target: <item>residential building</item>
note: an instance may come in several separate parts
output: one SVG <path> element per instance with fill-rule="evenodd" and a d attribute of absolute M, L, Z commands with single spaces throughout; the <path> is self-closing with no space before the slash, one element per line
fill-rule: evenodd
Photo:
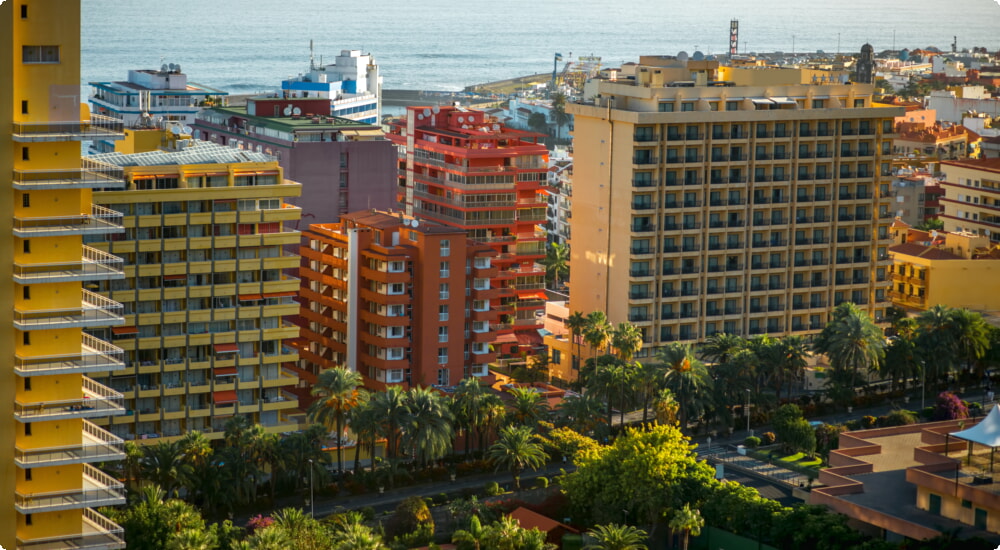
<path fill-rule="evenodd" d="M 944 231 L 924 231 L 915 229 L 897 219 L 891 230 L 895 244 L 888 249 L 893 263 L 890 269 L 892 280 L 891 300 L 895 306 L 923 311 L 938 304 L 981 311 L 1000 311 L 1000 247 L 991 244 L 988 238 L 971 233 L 952 233 Z"/>
<path fill-rule="evenodd" d="M 892 218 L 889 199 L 893 121 L 904 109 L 874 105 L 871 84 L 819 84 L 840 79 L 837 75 L 820 76 L 818 70 L 782 69 L 731 69 L 711 60 L 695 61 L 664 57 L 645 57 L 610 80 L 594 81 L 596 101 L 567 106 L 575 116 L 573 221 L 571 240 L 570 311 L 604 311 L 613 323 L 629 321 L 643 330 L 643 356 L 672 341 L 698 342 L 718 332 L 748 336 L 816 333 L 824 327 L 835 305 L 850 300 L 879 320 L 887 306 L 888 228 Z"/>
<path fill-rule="evenodd" d="M 0 325 L 8 332 L 3 350 L 5 370 L 0 410 L 3 417 L 0 486 L 0 546 L 10 549 L 63 548 L 124 549 L 122 528 L 95 511 L 96 507 L 126 504 L 122 482 L 102 472 L 91 464 L 123 460 L 123 440 L 94 425 L 101 419 L 125 413 L 122 395 L 90 378 L 92 374 L 123 369 L 123 351 L 83 330 L 124 324 L 122 305 L 92 292 L 83 286 L 123 277 L 122 260 L 82 244 L 84 236 L 121 232 L 121 214 L 91 203 L 92 186 L 122 186 L 121 170 L 98 162 L 80 160 L 81 141 L 121 138 L 122 122 L 91 113 L 80 101 L 80 2 L 76 0 L 22 0 L 0 4 L 0 40 L 5 55 L 0 57 L 0 164 L 6 199 L 0 202 L 4 236 L 0 238 L 1 276 L 5 283 L 0 290 Z"/>
<path fill-rule="evenodd" d="M 180 65 L 165 64 L 158 70 L 129 70 L 126 81 L 92 82 L 89 102 L 94 113 L 121 119 L 128 129 L 161 121 L 173 121 L 185 126 L 192 124 L 196 114 L 207 107 L 215 105 L 226 105 L 229 93 L 189 81 L 187 75 L 182 72 Z M 93 150 L 99 153 L 115 151 L 115 142 L 107 140 L 97 140 L 92 143 Z"/>
<path fill-rule="evenodd" d="M 333 64 L 323 65 L 321 60 L 317 66 L 311 52 L 309 72 L 281 82 L 281 87 L 284 98 L 300 98 L 319 97 L 329 100 L 330 111 L 324 114 L 370 124 L 379 124 L 381 119 L 381 98 L 382 78 L 371 54 L 362 54 L 360 50 L 342 50 Z"/>
<path fill-rule="evenodd" d="M 193 125 L 194 137 L 246 151 L 261 152 L 276 156 L 286 178 L 302 184 L 302 195 L 289 200 L 302 209 L 301 224 L 336 222 L 342 214 L 368 208 L 385 209 L 395 207 L 397 183 L 395 149 L 379 127 L 346 119 L 329 116 L 329 100 L 323 98 L 293 99 L 259 97 L 248 99 L 246 107 L 218 107 L 200 113 Z"/>
<path fill-rule="evenodd" d="M 929 172 L 917 171 L 908 171 L 899 173 L 892 178 L 891 191 L 891 210 L 895 217 L 912 226 L 919 225 L 930 219 L 936 219 L 940 211 L 940 198 L 944 193 L 937 179 L 931 176 Z"/>
<path fill-rule="evenodd" d="M 894 152 L 898 155 L 913 155 L 928 163 L 945 159 L 960 159 L 968 156 L 970 138 L 969 131 L 960 124 L 946 124 L 936 123 L 928 127 L 922 122 L 911 123 L 905 122 L 897 124 L 896 130 L 897 134 L 893 142 Z"/>
<path fill-rule="evenodd" d="M 571 232 L 572 181 L 573 163 L 571 152 L 557 148 L 549 161 L 548 184 L 549 190 L 546 227 L 549 243 L 566 244 L 569 240 Z"/>
<path fill-rule="evenodd" d="M 300 218 L 300 209 L 284 202 L 287 197 L 298 195 L 302 186 L 287 180 L 274 157 L 171 135 L 166 148 L 133 154 L 109 153 L 89 157 L 124 170 L 125 189 L 95 191 L 94 202 L 124 214 L 125 233 L 112 239 L 91 238 L 91 245 L 125 259 L 125 278 L 97 284 L 96 291 L 124 305 L 125 324 L 100 335 L 124 350 L 126 367 L 98 379 L 124 395 L 128 413 L 101 424 L 117 437 L 145 442 L 176 439 L 196 429 L 211 439 L 222 438 L 224 423 L 235 414 L 244 415 L 270 432 L 291 431 L 298 424 L 289 418 L 298 403 L 284 389 L 299 382 L 290 368 L 299 356 L 282 342 L 298 336 L 298 328 L 282 319 L 297 313 L 298 280 L 282 273 L 298 266 L 298 257 L 281 249 L 300 240 L 299 232 L 284 227 Z"/>
<path fill-rule="evenodd" d="M 951 232 L 971 232 L 988 238 L 991 243 L 1000 243 L 1000 157 L 979 160 L 945 161 L 940 164 L 945 177 L 939 182 L 945 193 L 940 200 L 943 212 L 939 217 L 943 220 L 945 230 Z"/>
<path fill-rule="evenodd" d="M 974 112 L 995 118 L 1000 115 L 1000 99 L 991 97 L 983 86 L 968 86 L 950 90 L 933 90 L 927 100 L 927 108 L 937 111 L 937 120 L 955 123 L 960 123 L 965 115 L 970 112 Z"/>
<path fill-rule="evenodd" d="M 488 364 L 497 358 L 490 345 L 496 336 L 495 326 L 498 315 L 507 311 L 497 300 L 502 291 L 491 286 L 499 270 L 493 262 L 498 254 L 487 245 L 471 241 L 461 229 L 386 211 L 366 210 L 343 215 L 339 224 L 313 224 L 303 235 L 301 275 L 301 327 L 300 354 L 307 371 L 315 375 L 328 368 L 342 365 L 363 375 L 366 387 L 379 391 L 389 385 L 416 386 L 453 386 L 466 377 L 488 377 Z"/>
<path fill-rule="evenodd" d="M 470 238 L 487 243 L 500 254 L 493 262 L 500 269 L 493 286 L 499 290 L 499 305 L 509 312 L 500 318 L 497 344 L 502 354 L 515 354 L 524 346 L 539 346 L 542 339 L 539 333 L 545 300 L 544 268 L 536 262 L 545 256 L 546 236 L 540 225 L 546 222 L 548 150 L 539 141 L 540 135 L 506 127 L 496 119 L 474 110 L 445 106 L 441 107 L 409 107 L 405 118 L 394 123 L 387 137 L 398 147 L 401 202 L 407 214 L 465 230 Z"/>

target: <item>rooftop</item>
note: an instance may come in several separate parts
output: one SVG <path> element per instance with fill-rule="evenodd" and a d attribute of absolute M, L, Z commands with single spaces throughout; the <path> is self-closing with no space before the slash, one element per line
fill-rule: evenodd
<path fill-rule="evenodd" d="M 1000 158 L 987 158 L 983 159 L 968 159 L 949 161 L 942 161 L 942 165 L 946 165 L 987 171 L 992 172 L 1000 173 Z"/>
<path fill-rule="evenodd" d="M 208 164 L 251 163 L 272 162 L 278 160 L 270 155 L 237 149 L 205 141 L 195 140 L 189 140 L 187 146 L 175 151 L 164 151 L 160 150 L 133 154 L 125 154 L 116 152 L 89 156 L 88 159 L 117 166 L 146 166 Z"/>
<path fill-rule="evenodd" d="M 217 107 L 210 109 L 205 113 L 217 113 L 223 115 L 240 117 L 262 127 L 287 132 L 305 131 L 354 130 L 366 130 L 377 129 L 373 125 L 344 118 L 329 116 L 321 118 L 288 116 L 274 117 L 266 117 L 247 114 L 246 106 L 236 107 Z M 205 116 L 198 116 L 199 120 Z"/>

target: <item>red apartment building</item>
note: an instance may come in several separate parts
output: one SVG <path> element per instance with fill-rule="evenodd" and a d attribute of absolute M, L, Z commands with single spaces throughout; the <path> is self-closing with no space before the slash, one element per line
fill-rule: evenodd
<path fill-rule="evenodd" d="M 405 118 L 394 123 L 386 137 L 399 149 L 400 201 L 407 214 L 464 230 L 470 238 L 486 243 L 499 254 L 492 262 L 499 268 L 492 285 L 497 288 L 500 313 L 495 344 L 503 354 L 516 352 L 519 346 L 538 346 L 542 339 L 537 330 L 543 325 L 545 297 L 544 268 L 536 262 L 545 256 L 545 233 L 538 227 L 546 222 L 547 192 L 546 187 L 548 151 L 538 140 L 539 134 L 507 128 L 494 117 L 482 112 L 456 107 L 409 107 Z"/>
<path fill-rule="evenodd" d="M 469 240 L 462 230 L 396 213 L 369 210 L 342 215 L 340 224 L 313 224 L 303 234 L 301 276 L 301 337 L 297 343 L 306 369 L 313 374 L 341 364 L 364 375 L 366 388 L 378 390 L 395 383 L 406 387 L 431 385 L 450 386 L 469 376 L 484 377 L 489 374 L 488 364 L 497 358 L 490 344 L 496 339 L 497 300 L 502 291 L 490 285 L 499 270 L 493 263 L 497 254 L 490 246 Z"/>

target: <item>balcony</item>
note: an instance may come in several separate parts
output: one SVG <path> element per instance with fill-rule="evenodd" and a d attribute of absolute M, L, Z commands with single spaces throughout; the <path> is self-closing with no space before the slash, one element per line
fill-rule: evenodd
<path fill-rule="evenodd" d="M 78 529 L 70 528 L 78 532 L 71 534 L 27 539 L 19 537 L 16 540 L 18 550 L 68 550 L 75 549 L 98 550 L 115 550 L 125 548 L 125 543 L 123 539 L 123 528 L 95 511 L 85 507 L 83 511 L 82 525 Z"/>
<path fill-rule="evenodd" d="M 84 468 L 82 488 L 68 491 L 24 494 L 20 492 L 15 493 L 15 507 L 20 514 L 27 514 L 58 511 L 62 510 L 122 505 L 126 503 L 124 487 L 121 482 L 93 467 L 85 463 Z"/>
<path fill-rule="evenodd" d="M 17 142 L 86 141 L 100 139 L 123 139 L 123 129 L 124 125 L 123 120 L 100 115 L 92 114 L 90 120 L 84 121 L 32 122 L 13 122 L 12 139 Z"/>
<path fill-rule="evenodd" d="M 40 190 L 82 188 L 113 189 L 123 189 L 125 185 L 123 168 L 87 159 L 82 159 L 80 169 L 49 170 L 13 170 L 13 188 L 20 190 Z"/>
<path fill-rule="evenodd" d="M 81 288 L 82 296 L 81 307 L 68 309 L 46 309 L 22 311 L 18 309 L 14 310 L 14 327 L 23 331 L 67 328 L 98 327 L 120 325 L 124 323 L 122 304 L 90 291 Z"/>
<path fill-rule="evenodd" d="M 67 464 L 100 462 L 107 461 L 119 461 L 125 458 L 123 440 L 84 419 L 83 423 L 82 444 L 34 448 L 15 447 L 15 463 L 22 468 L 31 468 Z"/>
<path fill-rule="evenodd" d="M 119 233 L 123 232 L 121 213 L 96 205 L 92 205 L 90 214 L 81 214 L 77 216 L 33 217 L 14 217 L 13 232 L 14 236 L 25 238 L 53 236 L 103 234 Z"/>
<path fill-rule="evenodd" d="M 82 336 L 80 352 L 71 354 L 37 356 L 15 355 L 14 364 L 14 372 L 20 376 L 34 376 L 58 374 L 116 371 L 124 368 L 124 353 L 122 349 L 85 333 Z"/>
<path fill-rule="evenodd" d="M 124 413 L 122 394 L 98 383 L 91 379 L 83 377 L 82 396 L 79 398 L 33 402 L 14 401 L 14 418 L 21 422 L 45 421 L 69 418 L 85 418 L 104 417 Z"/>
<path fill-rule="evenodd" d="M 22 285 L 72 281 L 86 281 L 120 279 L 124 278 L 123 265 L 123 259 L 88 246 L 84 245 L 82 250 L 83 254 L 80 261 L 36 264 L 15 263 L 13 271 L 14 281 Z"/>

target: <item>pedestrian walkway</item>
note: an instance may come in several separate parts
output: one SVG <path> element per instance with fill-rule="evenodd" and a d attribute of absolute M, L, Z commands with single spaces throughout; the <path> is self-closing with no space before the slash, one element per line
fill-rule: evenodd
<path fill-rule="evenodd" d="M 766 477 L 772 480 L 786 485 L 790 487 L 801 487 L 809 483 L 809 477 L 803 474 L 783 467 L 776 462 L 766 462 L 753 457 L 741 454 L 737 450 L 716 448 L 716 452 L 703 455 L 706 460 L 713 464 L 722 463 L 729 467 L 734 467 L 742 471 Z"/>

